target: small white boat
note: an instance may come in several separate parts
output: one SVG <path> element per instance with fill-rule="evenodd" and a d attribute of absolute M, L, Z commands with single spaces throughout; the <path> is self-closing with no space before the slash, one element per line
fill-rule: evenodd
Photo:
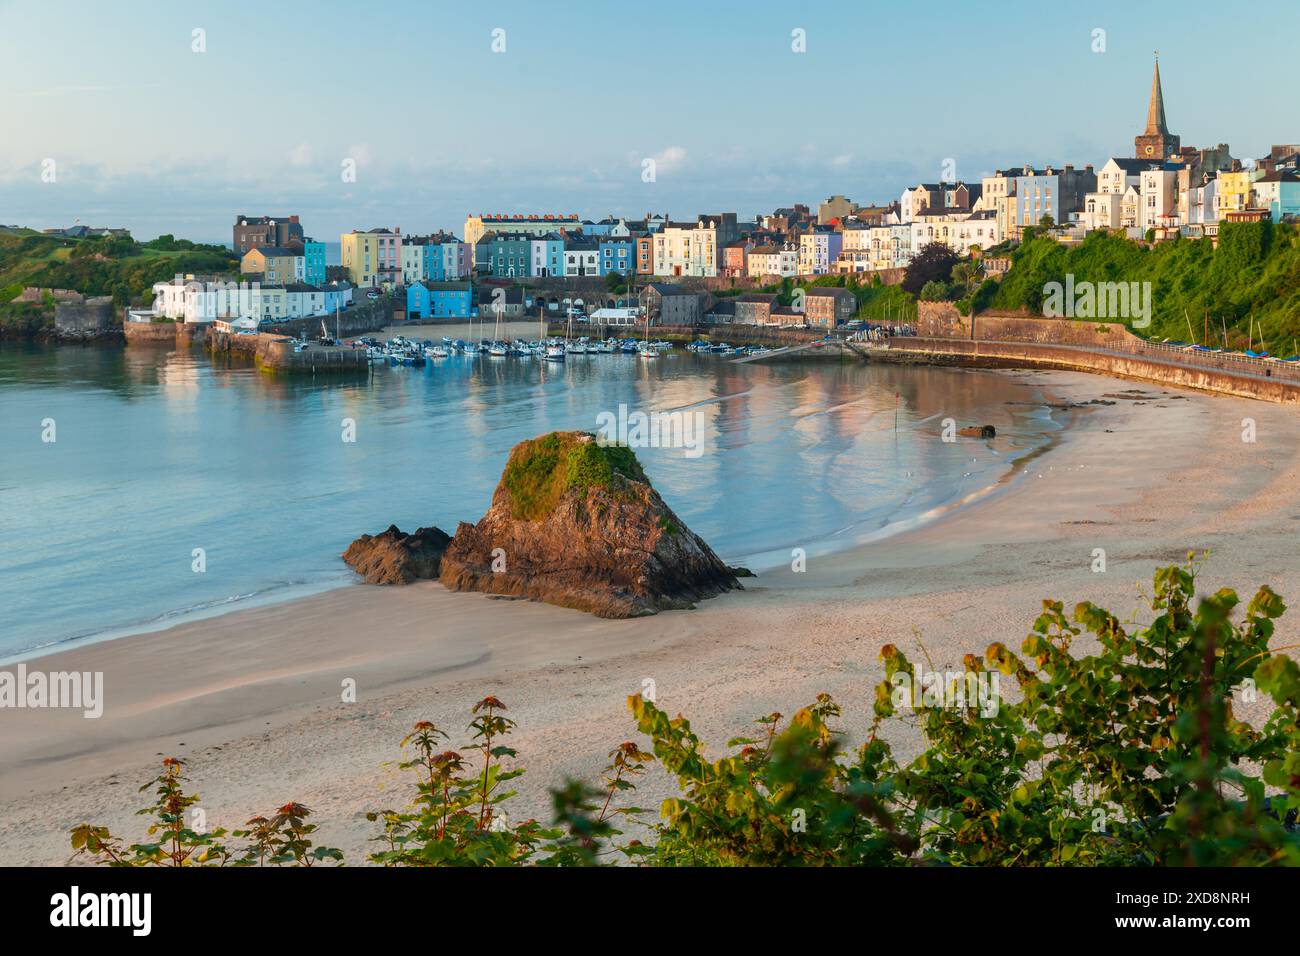
<path fill-rule="evenodd" d="M 506 357 L 509 353 L 509 347 L 500 342 L 494 342 L 488 348 L 488 355 L 495 357 Z"/>
<path fill-rule="evenodd" d="M 564 361 L 566 352 L 564 344 L 549 344 L 545 346 L 545 352 L 544 356 L 546 360 L 555 361 Z"/>
<path fill-rule="evenodd" d="M 641 359 L 652 359 L 660 357 L 658 349 L 651 345 L 647 344 L 638 349 L 638 352 Z"/>

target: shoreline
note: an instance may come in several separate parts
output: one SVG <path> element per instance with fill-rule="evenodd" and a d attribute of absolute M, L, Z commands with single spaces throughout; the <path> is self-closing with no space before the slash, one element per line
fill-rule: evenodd
<path fill-rule="evenodd" d="M 212 825 L 231 826 L 292 798 L 316 809 L 322 838 L 360 864 L 371 828 L 363 810 L 409 799 L 408 784 L 392 766 L 400 739 L 418 718 L 459 728 L 472 702 L 490 691 L 505 700 L 520 725 L 514 743 L 529 774 L 521 781 L 520 809 L 548 820 L 546 790 L 571 774 L 593 779 L 611 746 L 635 734 L 624 700 L 651 676 L 663 707 L 686 714 L 714 752 L 760 713 L 796 708 L 824 689 L 841 701 L 850 737 L 865 725 L 883 643 L 910 644 L 915 627 L 940 665 L 1001 639 L 1018 646 L 1044 597 L 1095 601 L 1120 615 L 1141 605 L 1134 590 L 1161 564 L 1177 563 L 1187 551 L 1213 547 L 1203 590 L 1232 585 L 1246 598 L 1263 582 L 1294 602 L 1300 591 L 1300 560 L 1291 544 L 1300 514 L 1300 423 L 1278 406 L 1152 387 L 1114 405 L 1097 405 L 1065 425 L 1058 443 L 1025 463 L 1001 488 L 918 527 L 843 551 L 809 557 L 806 574 L 781 567 L 693 610 L 615 622 L 545 605 L 448 592 L 432 581 L 397 589 L 345 588 L 32 658 L 52 670 L 103 670 L 107 707 L 98 721 L 63 711 L 0 711 L 10 723 L 0 747 L 0 863 L 58 863 L 68 858 L 66 828 L 88 820 L 138 839 L 136 789 L 162 755 L 184 756 Z M 1086 373 L 1029 371 L 1004 373 L 1076 404 L 1115 389 L 1114 380 Z M 640 806 L 672 794 L 672 782 L 658 769 L 641 785 Z M 921 740 L 894 726 L 898 758 L 914 756 Z M 1241 415 L 1259 419 L 1259 444 L 1241 444 Z M 1280 620 L 1274 643 L 1293 643 L 1300 625 L 1288 616 Z M 357 682 L 357 703 L 342 704 L 338 687 L 348 677 Z M 1108 550 L 1108 573 L 1089 571 L 1094 547 Z"/>
<path fill-rule="evenodd" d="M 1041 386 L 1028 385 L 1025 394 L 1033 400 L 1008 404 L 1033 406 L 1044 411 L 1046 420 L 1031 434 L 1032 447 L 1007 450 L 1013 455 L 1000 464 L 1001 473 L 971 491 L 958 488 L 959 480 L 947 479 L 941 483 L 944 500 L 924 510 L 915 510 L 901 518 L 892 518 L 872 531 L 861 530 L 874 517 L 865 511 L 854 523 L 828 531 L 811 542 L 800 542 L 809 556 L 823 557 L 875 544 L 942 519 L 952 511 L 968 507 L 989 496 L 999 494 L 1014 479 L 1017 463 L 1043 454 L 1060 442 L 1078 417 L 1089 409 L 1070 408 Z M 170 608 L 150 618 L 127 621 L 62 637 L 22 650 L 0 653 L 0 669 L 90 647 L 163 632 L 264 607 L 303 601 L 322 594 L 349 589 L 363 583 L 339 560 L 334 580 L 322 578 L 292 582 L 271 582 L 248 593 L 222 596 L 194 606 Z M 788 563 L 787 545 L 731 554 L 727 562 L 762 572 Z M 1011 379 L 1018 377 L 1002 369 L 954 370 Z M 836 540 L 847 533 L 847 540 Z"/>

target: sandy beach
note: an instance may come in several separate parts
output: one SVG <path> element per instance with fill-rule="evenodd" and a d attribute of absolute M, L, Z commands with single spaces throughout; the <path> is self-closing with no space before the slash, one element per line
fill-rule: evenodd
<path fill-rule="evenodd" d="M 1115 401 L 1079 411 L 1061 441 L 993 493 L 901 534 L 833 556 L 810 558 L 806 572 L 774 571 L 696 609 L 629 621 L 603 621 L 575 611 L 448 591 L 431 582 L 402 588 L 352 587 L 28 660 L 28 669 L 104 672 L 104 716 L 86 720 L 78 710 L 0 711 L 0 864 L 59 864 L 69 859 L 67 829 L 81 822 L 103 823 L 131 842 L 143 836 L 138 789 L 165 755 L 184 756 L 210 826 L 234 826 L 293 799 L 313 808 L 320 841 L 343 849 L 350 864 L 361 864 L 376 830 L 365 811 L 405 804 L 415 788 L 395 766 L 399 741 L 418 719 L 433 720 L 462 745 L 472 703 L 490 693 L 504 700 L 519 726 L 511 741 L 526 769 L 510 817 L 549 819 L 548 789 L 572 775 L 594 780 L 614 745 L 637 736 L 624 701 L 651 679 L 659 706 L 687 715 L 715 752 L 759 715 L 778 710 L 788 714 L 824 690 L 841 701 L 845 728 L 858 735 L 869 719 L 880 645 L 892 642 L 917 655 L 914 628 L 940 668 L 999 639 L 1017 648 L 1045 597 L 1099 602 L 1121 616 L 1143 608 L 1154 567 L 1180 561 L 1189 550 L 1212 551 L 1199 582 L 1205 591 L 1234 586 L 1247 598 L 1265 582 L 1293 604 L 1300 600 L 1300 417 L 1285 407 L 1061 372 L 1005 372 L 1040 385 L 1062 402 Z M 636 803 L 653 808 L 674 786 L 657 768 L 642 781 Z M 917 751 L 920 736 L 896 722 L 889 732 L 901 758 Z M 1300 611 L 1280 620 L 1275 645 L 1300 641 Z M 1257 441 L 1242 442 L 1242 419 L 1256 420 Z M 1107 571 L 1091 570 L 1096 547 L 1106 549 Z M 340 700 L 347 679 L 356 682 L 356 703 Z M 1259 721 L 1268 702 L 1263 698 L 1244 718 Z"/>

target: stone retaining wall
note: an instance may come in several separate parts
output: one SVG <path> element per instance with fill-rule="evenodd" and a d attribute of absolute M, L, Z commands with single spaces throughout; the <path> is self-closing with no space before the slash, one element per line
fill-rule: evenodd
<path fill-rule="evenodd" d="M 181 323 L 162 322 L 158 323 L 149 323 L 125 321 L 123 325 L 123 330 L 127 344 L 132 345 L 158 345 L 173 346 L 177 345 L 178 327 Z"/>
<path fill-rule="evenodd" d="M 1184 365 L 1154 357 L 1097 352 L 1085 347 L 1006 342 L 968 341 L 940 338 L 910 337 L 890 340 L 888 348 L 871 352 L 871 360 L 910 362 L 971 367 L 1046 367 L 1089 372 L 1173 387 L 1187 388 L 1285 404 L 1300 404 L 1300 383 L 1267 375 Z"/>
<path fill-rule="evenodd" d="M 112 326 L 114 313 L 111 295 L 78 299 L 69 298 L 55 300 L 55 327 L 61 333 L 85 334 L 101 332 Z"/>
<path fill-rule="evenodd" d="M 1129 349 L 1141 344 L 1142 340 L 1131 332 L 1124 324 L 1072 319 L 1054 319 L 1023 315 L 982 313 L 975 316 L 963 316 L 952 302 L 917 302 L 916 328 L 919 335 L 928 337 L 1050 344 L 1090 346 L 1112 349 Z"/>

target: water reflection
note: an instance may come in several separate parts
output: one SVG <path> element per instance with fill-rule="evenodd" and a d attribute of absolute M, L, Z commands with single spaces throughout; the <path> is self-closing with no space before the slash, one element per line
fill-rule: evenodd
<path fill-rule="evenodd" d="M 596 427 L 596 416 L 624 404 L 643 411 L 699 410 L 704 423 L 702 455 L 662 447 L 639 450 L 646 469 L 669 504 L 728 560 L 756 564 L 788 559 L 789 547 L 838 548 L 998 480 L 1016 449 L 1032 447 L 1054 427 L 1029 389 L 997 374 L 842 362 L 743 365 L 680 353 L 648 363 L 630 355 L 573 356 L 566 362 L 456 357 L 420 369 L 379 367 L 362 380 L 271 376 L 245 364 L 212 360 L 199 349 L 6 346 L 0 359 L 0 654 L 105 630 L 171 621 L 180 613 L 334 586 L 350 579 L 337 555 L 360 532 L 471 520 L 484 512 L 511 446 L 548 429 Z M 938 438 L 943 418 L 998 427 L 997 441 L 944 443 Z M 40 442 L 40 422 L 49 417 L 58 422 L 57 443 Z M 208 556 L 206 573 L 191 571 L 191 551 L 202 547 Z M 341 440 L 344 418 L 356 422 L 356 442 Z M 535 338 L 536 326 L 509 333 Z"/>

